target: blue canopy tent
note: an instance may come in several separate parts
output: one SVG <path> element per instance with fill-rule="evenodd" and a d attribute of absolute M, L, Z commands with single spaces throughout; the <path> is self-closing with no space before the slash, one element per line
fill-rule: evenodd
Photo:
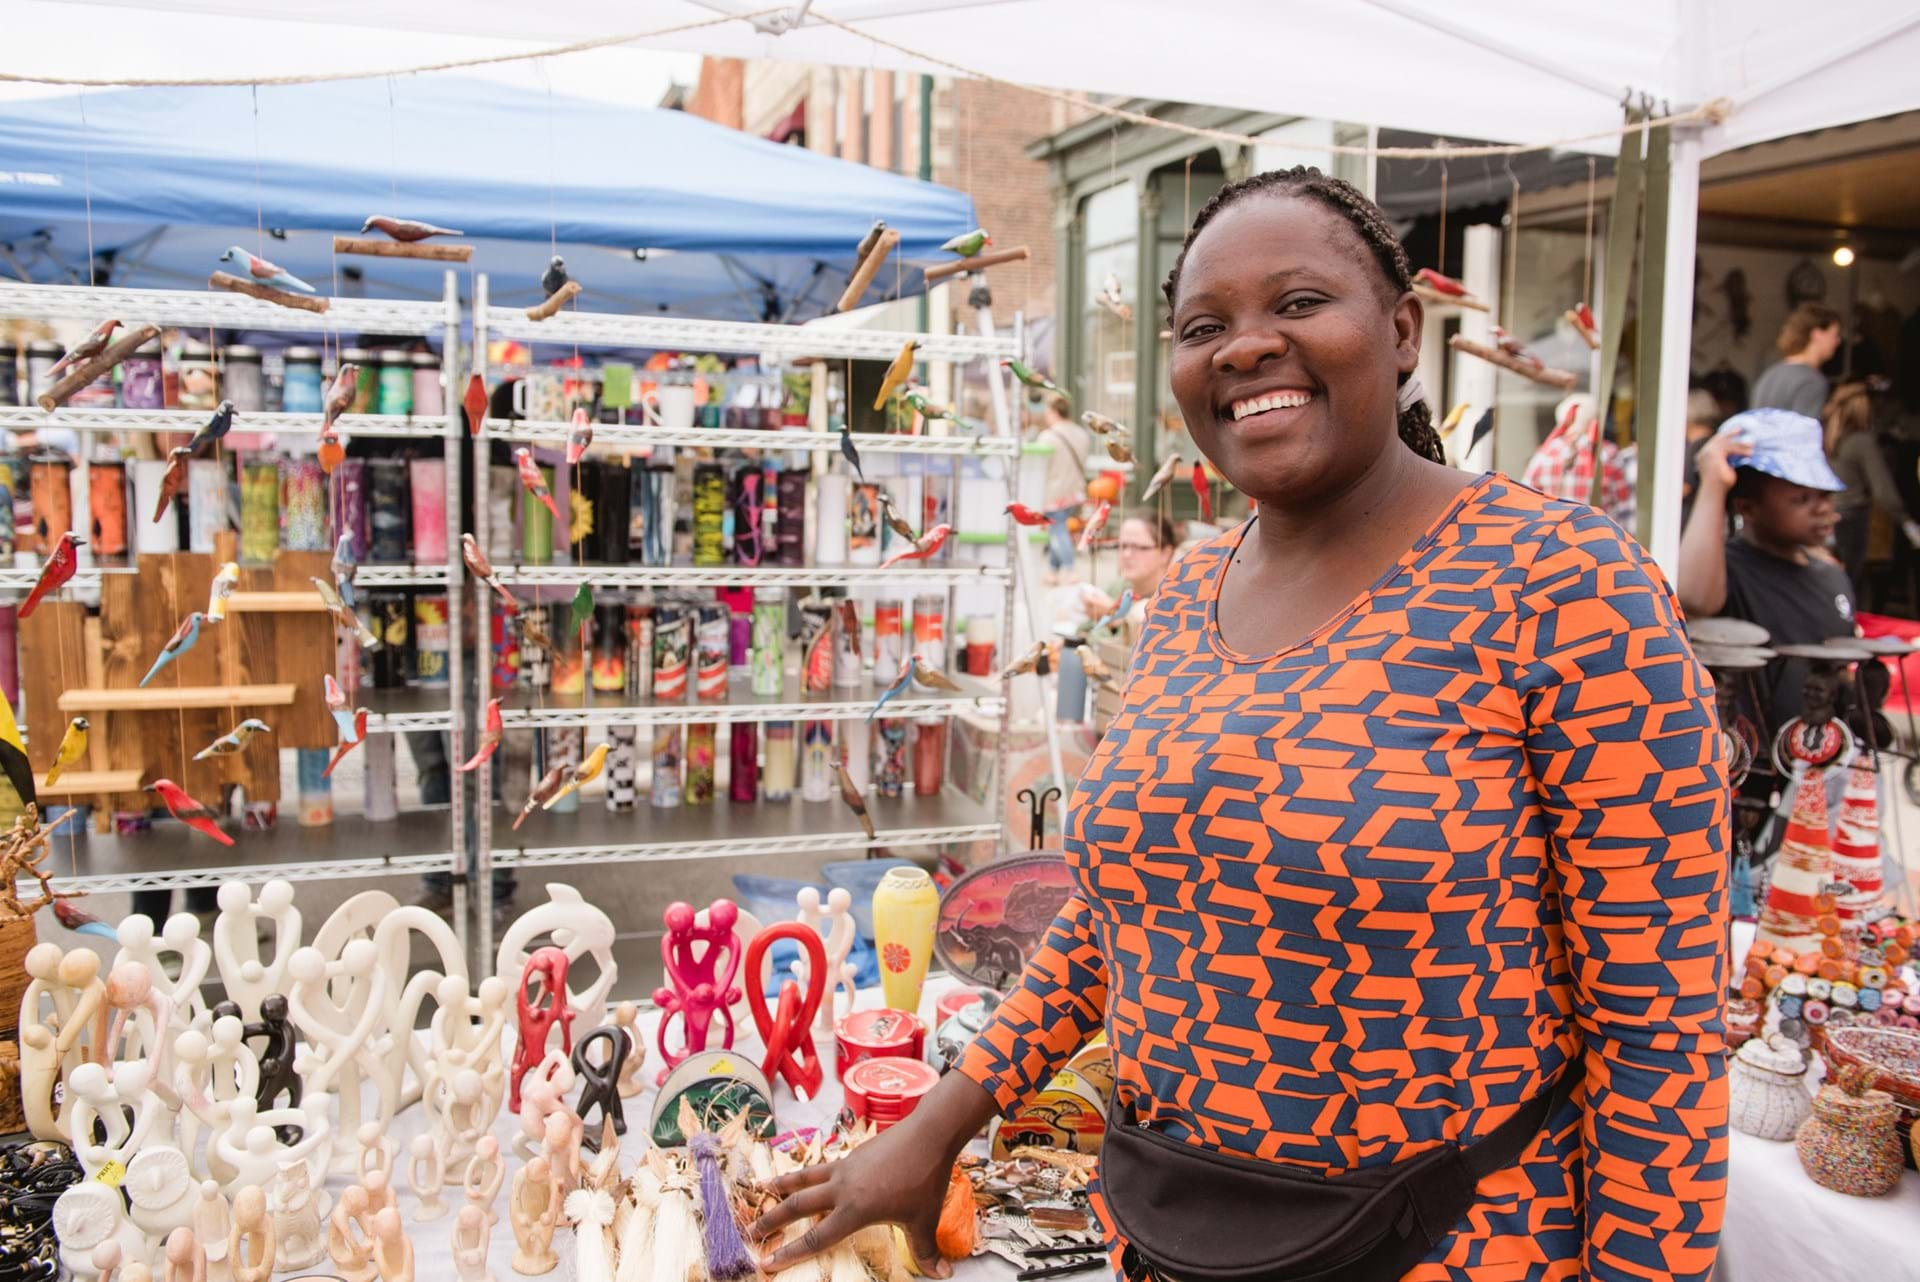
<path fill-rule="evenodd" d="M 493 301 L 510 305 L 539 300 L 538 278 L 556 249 L 585 289 L 582 307 L 723 319 L 799 321 L 831 309 L 853 269 L 853 249 L 877 216 L 901 233 L 901 267 L 882 269 L 864 301 L 879 301 L 923 288 L 917 265 L 940 259 L 939 244 L 974 225 L 971 200 L 953 190 L 770 142 L 675 111 L 615 106 L 445 75 L 297 86 L 130 90 L 0 103 L 0 277 L 85 284 L 90 250 L 107 284 L 185 288 L 204 282 L 223 249 L 235 243 L 281 264 L 325 293 L 437 297 L 446 265 L 412 260 L 334 257 L 331 236 L 358 232 L 366 215 L 385 212 L 459 229 L 476 248 L 472 270 L 490 274 Z"/>

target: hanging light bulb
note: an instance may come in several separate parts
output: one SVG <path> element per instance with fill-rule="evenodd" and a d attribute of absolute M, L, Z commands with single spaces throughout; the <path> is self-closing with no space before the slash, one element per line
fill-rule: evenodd
<path fill-rule="evenodd" d="M 1849 246 L 1844 244 L 1837 247 L 1832 254 L 1832 260 L 1836 266 L 1843 268 L 1851 267 L 1855 261 L 1855 251 Z"/>

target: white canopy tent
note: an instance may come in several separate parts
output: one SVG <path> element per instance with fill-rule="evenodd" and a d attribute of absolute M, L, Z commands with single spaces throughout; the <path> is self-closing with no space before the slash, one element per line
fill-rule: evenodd
<path fill-rule="evenodd" d="M 76 24 L 77 5 L 19 2 L 16 11 L 58 11 L 60 38 L 10 40 L 0 72 L 92 78 L 266 77 L 390 68 L 488 52 L 546 48 L 601 36 L 643 35 L 629 45 L 539 64 L 557 87 L 572 84 L 571 64 L 617 77 L 647 50 L 792 60 L 942 74 L 971 73 L 1029 86 L 1240 107 L 1470 137 L 1610 150 L 1628 93 L 1678 113 L 1719 102 L 1725 115 L 1675 130 L 1664 280 L 1668 351 L 1688 351 L 1699 163 L 1703 156 L 1781 136 L 1920 108 L 1920 0 L 1696 0 L 1269 0 L 789 0 L 570 0 L 564 5 L 530 6 L 519 0 L 278 0 L 267 19 L 258 0 L 123 0 Z M 1670 570 L 1677 556 L 1682 435 L 1669 430 L 1657 448 L 1653 553 Z M 1658 421 L 1683 423 L 1688 369 L 1684 360 L 1663 363 Z"/>

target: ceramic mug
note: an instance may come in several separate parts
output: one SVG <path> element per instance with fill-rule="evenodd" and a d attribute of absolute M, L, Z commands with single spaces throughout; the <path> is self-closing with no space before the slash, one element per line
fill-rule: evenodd
<path fill-rule="evenodd" d="M 649 389 L 639 400 L 647 424 L 672 429 L 685 429 L 693 426 L 696 409 L 695 389 L 689 384 L 672 384 Z"/>
<path fill-rule="evenodd" d="M 560 372 L 536 371 L 526 375 L 513 384 L 512 403 L 514 414 L 524 420 L 556 421 L 568 418 L 566 399 L 566 376 Z"/>

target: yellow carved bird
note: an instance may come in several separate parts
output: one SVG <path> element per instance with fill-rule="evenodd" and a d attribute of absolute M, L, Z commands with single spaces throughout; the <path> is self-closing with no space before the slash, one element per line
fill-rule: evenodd
<path fill-rule="evenodd" d="M 873 405 L 875 411 L 883 410 L 890 396 L 907 381 L 912 372 L 919 344 L 917 340 L 909 339 L 904 344 L 888 368 Z"/>
<path fill-rule="evenodd" d="M 579 790 L 582 786 L 598 777 L 603 768 L 610 750 L 610 744 L 603 742 L 594 748 L 559 789 L 543 803 L 542 809 L 550 810 L 564 797 Z"/>
<path fill-rule="evenodd" d="M 85 717 L 75 717 L 69 723 L 57 748 L 53 761 L 47 772 L 45 783 L 50 786 L 57 780 L 61 772 L 76 763 L 87 752 L 89 723 Z"/>

